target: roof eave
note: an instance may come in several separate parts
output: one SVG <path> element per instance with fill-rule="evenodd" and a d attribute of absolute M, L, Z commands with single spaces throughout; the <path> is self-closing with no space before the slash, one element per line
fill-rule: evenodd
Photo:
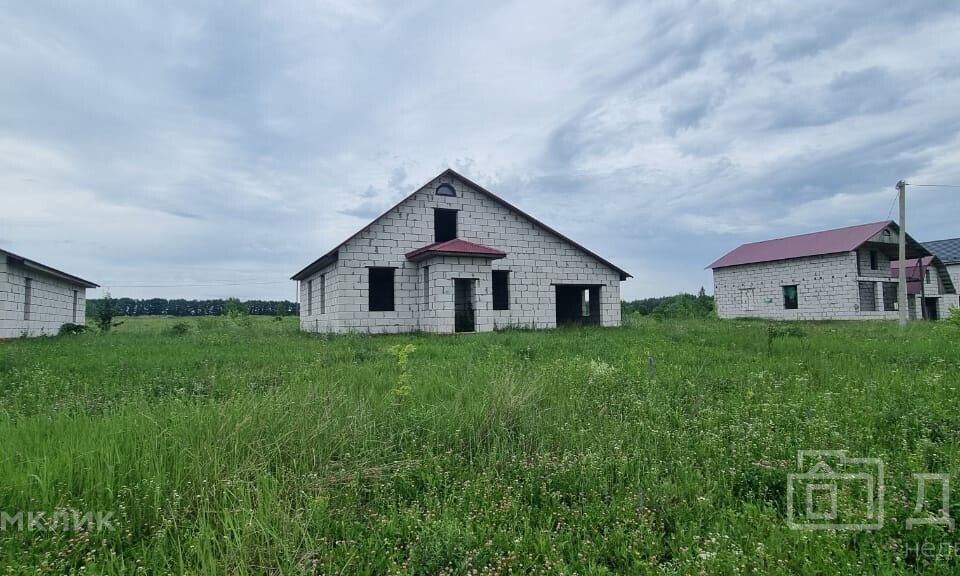
<path fill-rule="evenodd" d="M 45 265 L 33 260 L 18 255 L 4 250 L 0 250 L 0 254 L 5 255 L 8 259 L 20 265 L 60 279 L 72 284 L 86 288 L 100 288 L 98 284 Z"/>
<path fill-rule="evenodd" d="M 333 263 L 338 261 L 339 253 L 339 247 L 338 247 L 319 258 L 295 274 L 290 278 L 291 280 L 298 281 L 305 279 L 317 271 L 326 267 Z"/>
<path fill-rule="evenodd" d="M 489 254 L 469 252 L 447 251 L 438 251 L 431 250 L 413 254 L 407 255 L 406 259 L 412 262 L 416 262 L 439 256 L 464 257 L 494 260 L 505 258 L 507 254 Z"/>

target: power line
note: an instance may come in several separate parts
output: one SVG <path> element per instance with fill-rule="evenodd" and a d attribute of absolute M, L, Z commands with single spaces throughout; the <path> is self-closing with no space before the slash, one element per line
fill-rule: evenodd
<path fill-rule="evenodd" d="M 960 188 L 960 185 L 946 184 L 921 184 L 907 183 L 906 186 L 923 187 L 932 187 L 953 188 Z"/>
<path fill-rule="evenodd" d="M 892 211 L 894 207 L 895 206 L 899 196 L 899 191 L 897 191 L 894 195 L 888 211 L 887 217 L 884 219 L 889 221 L 892 216 Z"/>
<path fill-rule="evenodd" d="M 288 284 L 291 280 L 284 280 L 280 281 L 260 282 L 242 282 L 220 283 L 197 283 L 175 284 L 115 284 L 108 282 L 103 283 L 105 288 L 169 288 L 192 287 L 208 287 L 262 285 Z"/>

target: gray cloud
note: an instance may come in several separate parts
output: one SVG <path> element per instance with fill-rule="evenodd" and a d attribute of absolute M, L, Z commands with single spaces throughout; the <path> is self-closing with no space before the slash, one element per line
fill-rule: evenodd
<path fill-rule="evenodd" d="M 827 2 L 724 6 L 696 3 L 501 2 L 470 7 L 429 1 L 407 5 L 333 0 L 311 5 L 289 2 L 239 6 L 200 2 L 176 9 L 142 4 L 107 8 L 18 4 L 0 14 L 0 64 L 7 80 L 0 88 L 0 224 L 3 246 L 79 274 L 121 286 L 164 283 L 165 289 L 115 288 L 116 295 L 292 297 L 294 288 L 284 279 L 449 165 L 630 270 L 638 277 L 623 287 L 627 298 L 710 286 L 704 265 L 742 241 L 886 217 L 896 180 L 960 183 L 960 113 L 946 95 L 960 91 L 960 43 L 954 33 L 960 21 L 952 2 L 839 4 Z M 960 235 L 951 215 L 960 211 L 960 197 L 919 189 L 911 194 L 911 220 L 925 238 Z M 247 284 L 218 288 L 186 284 Z"/>

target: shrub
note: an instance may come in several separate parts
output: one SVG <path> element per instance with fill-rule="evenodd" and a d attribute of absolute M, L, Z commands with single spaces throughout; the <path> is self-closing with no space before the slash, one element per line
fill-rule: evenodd
<path fill-rule="evenodd" d="M 237 320 L 247 315 L 247 310 L 240 300 L 234 297 L 231 297 L 226 300 L 224 304 L 224 315 L 234 320 Z"/>
<path fill-rule="evenodd" d="M 960 307 L 952 306 L 949 311 L 948 322 L 955 326 L 960 327 Z"/>
<path fill-rule="evenodd" d="M 185 335 L 190 332 L 190 325 L 185 322 L 178 322 L 169 327 L 169 333 L 174 336 L 180 336 Z"/>
<path fill-rule="evenodd" d="M 101 332 L 109 332 L 112 328 L 120 325 L 122 323 L 114 322 L 114 318 L 117 312 L 115 302 L 108 291 L 100 301 L 96 313 L 95 322 Z"/>
<path fill-rule="evenodd" d="M 58 334 L 62 336 L 65 335 L 76 335 L 85 333 L 87 330 L 87 326 L 71 323 L 66 323 L 59 328 Z"/>

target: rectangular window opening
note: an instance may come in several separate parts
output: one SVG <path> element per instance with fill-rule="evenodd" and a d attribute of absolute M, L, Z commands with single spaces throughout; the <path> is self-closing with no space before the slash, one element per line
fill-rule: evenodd
<path fill-rule="evenodd" d="M 321 275 L 320 280 L 320 313 L 325 315 L 325 275 Z"/>
<path fill-rule="evenodd" d="M 306 301 L 307 315 L 312 315 L 313 286 L 313 281 L 308 279 L 307 286 L 306 297 Z"/>
<path fill-rule="evenodd" d="M 509 293 L 509 271 L 503 270 L 493 270 L 492 276 L 493 310 L 510 310 Z"/>
<path fill-rule="evenodd" d="M 429 270 L 429 266 L 424 266 L 423 271 L 423 277 L 422 281 L 423 285 L 424 303 L 425 309 L 431 309 L 430 294 L 430 287 Z"/>
<path fill-rule="evenodd" d="M 369 311 L 394 311 L 395 307 L 394 294 L 394 280 L 395 268 L 369 267 L 369 288 L 368 292 L 369 300 Z"/>
<path fill-rule="evenodd" d="M 866 281 L 862 281 L 858 283 L 859 285 L 859 290 L 860 310 L 870 312 L 877 311 L 876 293 L 875 282 Z"/>
<path fill-rule="evenodd" d="M 32 293 L 32 278 L 25 278 L 24 285 L 24 309 L 23 320 L 30 320 Z"/>
<path fill-rule="evenodd" d="M 797 285 L 786 285 L 782 287 L 783 295 L 784 309 L 798 309 L 798 289 Z"/>
<path fill-rule="evenodd" d="M 870 264 L 870 270 L 878 270 L 878 260 L 877 251 L 872 250 L 869 252 Z"/>
<path fill-rule="evenodd" d="M 78 291 L 73 289 L 72 300 L 72 321 L 75 325 L 78 319 Z"/>
<path fill-rule="evenodd" d="M 457 210 L 449 209 L 434 208 L 434 215 L 435 242 L 443 242 L 455 239 L 457 236 Z"/>
<path fill-rule="evenodd" d="M 898 311 L 898 283 L 894 282 L 883 282 L 883 297 L 884 311 Z"/>

